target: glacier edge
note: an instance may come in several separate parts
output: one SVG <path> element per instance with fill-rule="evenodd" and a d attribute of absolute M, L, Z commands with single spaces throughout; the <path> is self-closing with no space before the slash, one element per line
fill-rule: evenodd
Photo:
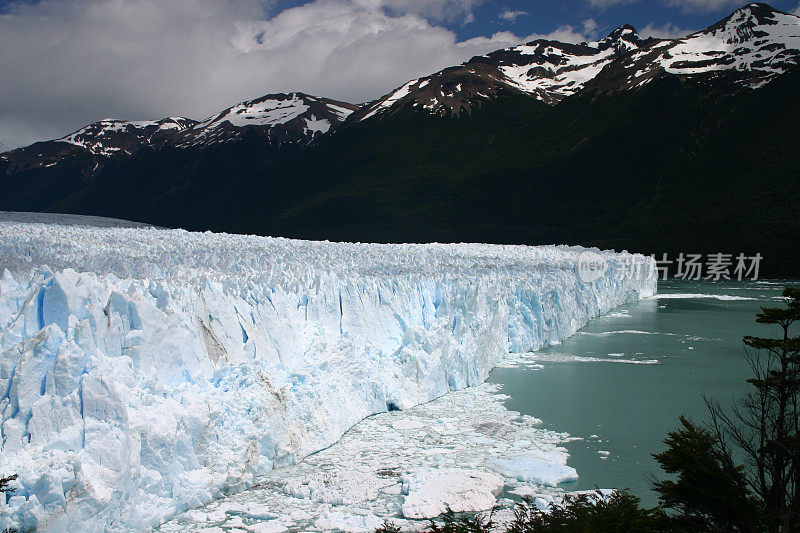
<path fill-rule="evenodd" d="M 256 477 L 335 443 L 348 429 L 367 416 L 394 408 L 404 409 L 481 382 L 505 353 L 535 350 L 572 335 L 591 319 L 613 308 L 655 294 L 656 276 L 652 260 L 638 256 L 647 267 L 643 276 L 621 275 L 632 254 L 595 251 L 610 265 L 606 275 L 588 285 L 578 278 L 576 267 L 582 248 L 479 245 L 381 245 L 330 243 L 146 228 L 100 228 L 0 221 L 0 433 L 0 475 L 19 473 L 18 488 L 0 507 L 0 526 L 49 531 L 110 531 L 152 528 L 176 514 L 252 484 Z"/>

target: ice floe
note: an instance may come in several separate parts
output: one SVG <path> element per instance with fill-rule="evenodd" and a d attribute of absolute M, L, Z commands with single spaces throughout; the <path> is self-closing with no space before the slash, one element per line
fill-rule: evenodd
<path fill-rule="evenodd" d="M 301 463 L 275 470 L 261 481 L 261 485 L 177 517 L 160 528 L 164 532 L 187 532 L 201 526 L 227 527 L 244 516 L 247 529 L 263 523 L 279 523 L 293 530 L 318 530 L 322 516 L 339 517 L 339 525 L 330 529 L 345 530 L 358 523 L 346 518 L 376 516 L 409 530 L 423 528 L 427 522 L 409 519 L 441 512 L 447 508 L 467 510 L 498 506 L 502 509 L 512 509 L 515 503 L 508 495 L 535 495 L 555 502 L 566 490 L 556 486 L 556 477 L 543 478 L 547 469 L 575 476 L 574 470 L 565 466 L 569 457 L 563 445 L 575 437 L 543 428 L 540 420 L 508 410 L 500 386 L 484 384 L 476 387 L 452 393 L 436 400 L 404 411 L 379 414 L 361 422 L 330 448 L 308 457 Z M 496 462 L 515 457 L 536 458 L 540 479 L 520 475 L 519 468 L 500 473 L 493 468 Z M 498 490 L 505 491 L 495 499 Z"/>

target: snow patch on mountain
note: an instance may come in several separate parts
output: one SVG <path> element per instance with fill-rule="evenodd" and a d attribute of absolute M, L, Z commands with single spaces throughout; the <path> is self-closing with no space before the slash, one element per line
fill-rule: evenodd
<path fill-rule="evenodd" d="M 613 57 L 614 51 L 609 49 L 591 55 L 555 54 L 554 47 L 538 44 L 533 46 L 525 45 L 516 49 L 523 54 L 539 53 L 556 58 L 553 63 L 545 63 L 539 68 L 546 70 L 546 75 L 542 75 L 542 70 L 532 69 L 530 65 L 517 65 L 501 66 L 500 70 L 507 76 L 512 83 L 524 91 L 533 94 L 539 99 L 545 101 L 553 98 L 553 94 L 563 97 L 580 91 L 587 82 L 595 77 L 610 61 Z"/>
<path fill-rule="evenodd" d="M 598 41 L 571 45 L 549 41 L 538 41 L 509 49 L 509 53 L 517 52 L 520 56 L 520 61 L 512 61 L 508 64 L 500 64 L 499 68 L 508 78 L 513 85 L 545 102 L 552 103 L 578 92 L 591 80 L 595 78 L 611 61 L 628 52 L 641 48 L 645 42 L 638 35 L 635 29 L 629 26 L 623 26 L 605 38 Z M 526 61 L 526 55 L 532 58 Z"/>
<path fill-rule="evenodd" d="M 476 57 L 457 67 L 451 67 L 429 76 L 413 80 L 371 104 L 358 115 L 363 120 L 405 104 L 436 114 L 452 113 L 458 116 L 463 110 L 470 111 L 473 100 L 491 98 L 504 88 L 528 94 L 548 103 L 555 103 L 567 96 L 577 93 L 606 66 L 616 58 L 649 43 L 641 38 L 631 26 L 622 26 L 600 41 L 572 44 L 546 40 L 539 40 Z"/>
<path fill-rule="evenodd" d="M 289 99 L 281 100 L 268 98 L 263 100 L 239 104 L 227 110 L 215 117 L 198 125 L 198 128 L 212 127 L 224 121 L 228 121 L 231 125 L 241 127 L 251 125 L 269 125 L 284 124 L 306 112 L 310 108 L 296 95 L 292 95 Z"/>
<path fill-rule="evenodd" d="M 305 133 L 314 132 L 325 133 L 329 131 L 331 127 L 331 123 L 326 119 L 318 119 L 313 115 L 309 118 L 305 119 L 306 127 L 304 130 Z"/>
<path fill-rule="evenodd" d="M 797 64 L 796 58 L 792 58 L 800 48 L 800 17 L 765 9 L 756 3 L 736 12 L 728 19 L 721 24 L 708 30 L 696 33 L 678 41 L 675 45 L 667 48 L 660 58 L 660 62 L 668 72 L 678 74 L 694 74 L 716 70 L 751 70 L 765 74 L 784 72 L 788 63 Z M 787 55 L 787 50 L 795 50 L 794 54 Z"/>
<path fill-rule="evenodd" d="M 411 87 L 416 86 L 419 88 L 423 88 L 428 84 L 428 80 L 415 79 L 408 82 L 404 85 L 383 98 L 375 105 L 371 107 L 369 111 L 361 120 L 364 120 L 371 117 L 380 112 L 391 107 L 411 92 Z"/>
<path fill-rule="evenodd" d="M 270 143 L 277 144 L 303 142 L 330 131 L 339 125 L 356 109 L 354 105 L 299 93 L 275 94 L 240 103 L 198 124 L 190 130 L 179 136 L 175 143 L 178 147 L 204 147 L 240 139 L 245 133 L 245 128 L 260 132 Z"/>
<path fill-rule="evenodd" d="M 110 156 L 120 152 L 129 154 L 146 144 L 152 144 L 159 139 L 163 139 L 174 133 L 190 127 L 196 123 L 192 120 L 181 117 L 171 117 L 156 121 L 131 121 L 111 119 L 105 119 L 91 124 L 55 141 L 67 143 L 87 149 L 94 155 L 103 156 Z"/>

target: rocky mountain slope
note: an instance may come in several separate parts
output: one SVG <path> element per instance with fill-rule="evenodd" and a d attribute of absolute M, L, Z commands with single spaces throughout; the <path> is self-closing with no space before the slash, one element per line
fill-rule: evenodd
<path fill-rule="evenodd" d="M 800 62 L 800 18 L 777 10 L 765 4 L 755 3 L 746 6 L 709 28 L 680 39 L 666 40 L 641 38 L 632 26 L 624 25 L 600 41 L 576 44 L 539 40 L 473 58 L 462 65 L 411 81 L 358 111 L 354 116 L 362 119 L 408 107 L 435 113 L 459 115 L 481 99 L 491 98 L 502 91 L 520 91 L 552 105 L 589 87 L 610 90 L 632 89 L 668 75 L 714 82 L 724 76 L 740 86 L 754 88 L 762 86 Z"/>
<path fill-rule="evenodd" d="M 223 143 L 239 140 L 248 134 L 258 135 L 269 144 L 302 143 L 334 130 L 357 107 L 351 104 L 312 96 L 301 93 L 273 94 L 235 105 L 201 122 L 182 117 L 171 117 L 156 121 L 130 121 L 107 119 L 89 125 L 64 137 L 50 141 L 41 142 L 0 155 L 0 167 L 9 175 L 29 170 L 70 165 L 76 157 L 83 159 L 82 172 L 87 178 L 97 175 L 109 159 L 130 156 L 143 148 L 156 149 L 171 147 L 205 149 Z"/>
<path fill-rule="evenodd" d="M 5 162 L 5 173 L 12 174 L 36 169 L 49 168 L 68 163 L 75 157 L 84 157 L 86 162 L 86 177 L 94 175 L 101 169 L 104 161 L 113 156 L 128 156 L 145 146 L 159 146 L 165 143 L 177 133 L 197 123 L 193 120 L 181 117 L 172 117 L 156 121 L 130 121 L 107 119 L 96 122 L 61 138 L 50 141 L 40 142 L 0 155 L 0 161 Z"/>
<path fill-rule="evenodd" d="M 172 139 L 174 145 L 180 147 L 208 147 L 218 143 L 234 141 L 241 138 L 248 129 L 261 133 L 267 142 L 274 144 L 306 142 L 318 136 L 331 132 L 345 120 L 358 106 L 351 104 L 299 93 L 290 94 L 273 94 L 235 105 L 198 124 Z"/>

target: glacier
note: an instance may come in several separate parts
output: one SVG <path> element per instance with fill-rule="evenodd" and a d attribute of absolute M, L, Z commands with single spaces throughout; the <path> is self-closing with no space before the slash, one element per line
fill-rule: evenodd
<path fill-rule="evenodd" d="M 428 523 L 420 518 L 434 518 L 447 508 L 476 512 L 493 509 L 496 517 L 513 513 L 517 495 L 551 499 L 562 497 L 567 488 L 553 485 L 563 479 L 545 479 L 542 475 L 566 464 L 570 454 L 565 443 L 583 439 L 546 427 L 542 420 L 507 409 L 506 402 L 512 398 L 502 393 L 501 384 L 484 383 L 477 386 L 451 392 L 437 399 L 406 410 L 381 413 L 361 421 L 332 446 L 310 456 L 297 464 L 278 469 L 259 479 L 255 486 L 178 515 L 156 529 L 161 533 L 182 533 L 239 529 L 254 531 L 264 528 L 297 531 L 332 530 L 350 533 L 369 533 L 375 531 L 374 523 L 389 520 L 403 531 L 418 531 Z M 505 474 L 491 469 L 494 462 L 514 460 L 517 465 L 535 466 L 529 462 L 519 463 L 520 458 L 537 460 L 537 475 L 520 479 L 517 468 Z M 501 365 L 517 367 L 516 363 L 507 363 L 509 356 Z M 498 483 L 494 474 L 504 478 Z"/>
<path fill-rule="evenodd" d="M 584 248 L 561 246 L 532 247 L 466 244 L 390 245 L 330 243 L 140 227 L 95 227 L 73 223 L 22 222 L 6 215 L 0 219 L 0 395 L 0 475 L 19 474 L 14 493 L 0 499 L 0 527 L 54 531 L 123 531 L 153 528 L 177 514 L 247 488 L 279 466 L 290 465 L 337 442 L 348 429 L 372 414 L 411 407 L 483 382 L 504 354 L 536 350 L 572 335 L 591 319 L 615 307 L 656 294 L 656 272 L 651 258 L 594 249 L 608 264 L 606 275 L 588 284 L 579 279 L 578 262 Z M 623 273 L 633 258 L 648 266 L 634 277 Z"/>

